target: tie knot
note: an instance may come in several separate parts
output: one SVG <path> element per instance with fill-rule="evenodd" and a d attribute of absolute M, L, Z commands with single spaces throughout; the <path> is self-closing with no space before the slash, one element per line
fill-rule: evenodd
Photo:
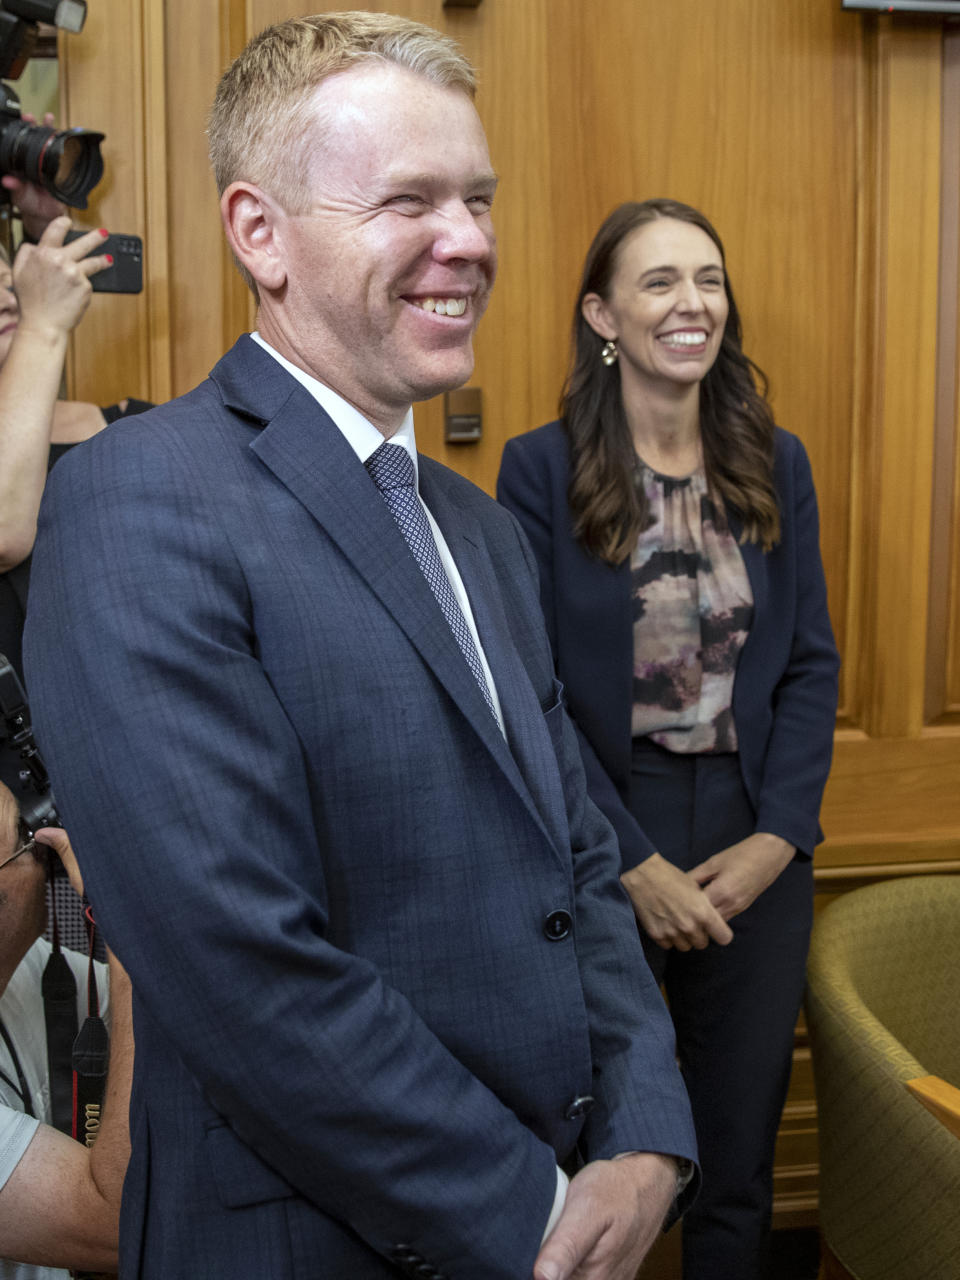
<path fill-rule="evenodd" d="M 413 461 L 406 449 L 401 446 L 385 442 L 367 459 L 364 465 L 380 491 L 400 488 L 415 489 L 415 473 Z"/>

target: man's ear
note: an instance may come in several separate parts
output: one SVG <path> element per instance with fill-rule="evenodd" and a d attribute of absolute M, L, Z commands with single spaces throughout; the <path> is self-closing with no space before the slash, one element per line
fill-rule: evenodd
<path fill-rule="evenodd" d="M 583 298 L 581 304 L 581 313 L 586 321 L 596 333 L 607 341 L 615 341 L 618 335 L 616 328 L 611 322 L 606 303 L 597 293 L 588 293 Z"/>
<path fill-rule="evenodd" d="M 280 289 L 286 281 L 286 268 L 278 235 L 278 225 L 283 216 L 283 211 L 275 201 L 258 187 L 248 182 L 236 181 L 224 190 L 220 202 L 221 216 L 227 240 L 233 253 L 261 288 L 268 291 Z"/>

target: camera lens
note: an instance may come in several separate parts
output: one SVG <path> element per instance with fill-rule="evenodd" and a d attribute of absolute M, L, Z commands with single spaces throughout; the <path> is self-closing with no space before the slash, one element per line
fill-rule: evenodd
<path fill-rule="evenodd" d="M 84 159 L 84 151 L 77 137 L 68 137 L 63 139 L 60 156 L 55 176 L 55 181 L 58 186 L 63 186 L 68 182 L 78 165 L 82 166 Z"/>
<path fill-rule="evenodd" d="M 87 196 L 100 180 L 103 172 L 103 163 L 99 147 L 104 134 L 82 129 L 60 131 L 12 120 L 0 129 L 0 172 L 9 172 L 22 179 L 38 184 L 70 206 L 82 209 L 87 207 Z"/>
<path fill-rule="evenodd" d="M 100 152 L 100 143 L 105 135 L 97 132 L 77 129 L 57 133 L 45 150 L 42 171 L 44 179 L 51 174 L 52 190 L 73 207 L 86 208 L 86 197 L 101 179 L 103 172 L 103 161 Z"/>

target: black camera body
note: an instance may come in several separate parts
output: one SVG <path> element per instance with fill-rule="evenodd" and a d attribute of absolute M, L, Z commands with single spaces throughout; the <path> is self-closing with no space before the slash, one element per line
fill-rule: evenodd
<path fill-rule="evenodd" d="M 19 96 L 4 82 L 0 87 L 0 174 L 9 173 L 40 186 L 71 207 L 83 209 L 87 207 L 87 197 L 103 175 L 103 161 L 99 150 L 104 134 L 84 129 L 56 130 L 46 126 L 28 124 L 22 120 Z M 0 0 L 0 77 L 18 78 L 36 46 L 39 22 L 43 21 L 71 31 L 82 29 L 86 11 L 84 0 Z"/>
<path fill-rule="evenodd" d="M 61 825 L 47 770 L 35 742 L 26 694 L 16 672 L 6 657 L 0 653 L 0 777 L 13 793 L 19 805 L 21 815 L 31 834 L 40 827 Z"/>

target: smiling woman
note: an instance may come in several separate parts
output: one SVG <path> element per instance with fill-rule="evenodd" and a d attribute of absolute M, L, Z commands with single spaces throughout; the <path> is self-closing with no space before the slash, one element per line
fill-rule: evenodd
<path fill-rule="evenodd" d="M 601 337 L 618 343 L 622 395 L 626 411 L 636 417 L 646 383 L 653 389 L 660 380 L 682 384 L 699 383 L 716 361 L 729 311 L 720 252 L 704 230 L 688 222 L 662 217 L 640 226 L 621 244 L 607 299 L 593 291 L 585 295 L 581 309 L 588 323 Z"/>
<path fill-rule="evenodd" d="M 684 1277 L 700 1280 L 757 1280 L 770 1212 L 773 1142 L 787 1084 L 793 1033 L 801 996 L 812 903 L 812 850 L 819 837 L 818 812 L 832 747 L 837 665 L 820 562 L 816 501 L 805 451 L 797 438 L 775 427 L 760 374 L 742 351 L 740 321 L 718 235 L 703 214 L 675 201 L 624 204 L 605 220 L 588 252 L 574 319 L 574 361 L 562 402 L 562 419 L 507 443 L 497 493 L 522 523 L 539 561 L 542 600 L 593 796 L 620 839 L 623 883 L 632 901 L 652 971 L 667 991 L 700 1149 L 704 1189 L 683 1220 Z"/>
<path fill-rule="evenodd" d="M 657 472 L 685 476 L 702 463 L 712 485 L 745 520 L 748 536 L 769 548 L 777 538 L 779 514 L 772 483 L 774 424 L 770 410 L 754 381 L 765 387 L 763 375 L 742 352 L 740 317 L 726 271 L 722 244 L 706 217 L 676 201 L 652 200 L 619 206 L 601 226 L 589 251 L 574 320 L 575 361 L 565 394 L 563 413 L 574 446 L 571 503 L 584 546 L 614 564 L 622 559 L 646 521 L 645 495 L 633 482 L 634 457 L 638 455 Z M 614 351 L 619 377 L 598 378 L 596 352 L 600 340 Z"/>

